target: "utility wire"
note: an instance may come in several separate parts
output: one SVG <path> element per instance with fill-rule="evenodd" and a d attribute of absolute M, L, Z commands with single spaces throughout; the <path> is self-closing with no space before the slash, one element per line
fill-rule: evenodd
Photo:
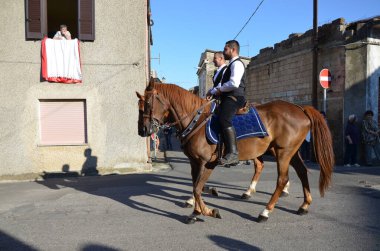
<path fill-rule="evenodd" d="M 243 30 L 249 22 L 251 19 L 255 14 L 257 12 L 261 5 L 264 1 L 265 0 L 262 0 L 253 13 L 248 20 L 241 29 L 235 37 L 234 39 L 234 41 Z"/>

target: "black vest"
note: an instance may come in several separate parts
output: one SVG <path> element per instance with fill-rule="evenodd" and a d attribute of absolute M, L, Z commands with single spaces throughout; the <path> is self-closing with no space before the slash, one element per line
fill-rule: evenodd
<path fill-rule="evenodd" d="M 213 84 L 215 88 L 221 81 L 223 76 L 223 73 L 227 67 L 227 65 L 225 65 L 219 72 L 219 73 L 215 79 L 215 81 L 213 76 Z M 215 71 L 214 75 L 215 77 L 215 75 L 217 71 Z"/>
<path fill-rule="evenodd" d="M 236 96 L 234 97 L 241 96 L 245 97 L 245 69 L 239 86 L 239 87 L 229 92 L 222 92 L 222 96 Z M 227 68 L 224 73 L 221 81 L 222 85 L 230 80 L 231 74 L 231 66 L 235 61 L 239 61 L 243 63 L 244 67 L 245 67 L 244 63 L 242 62 L 240 58 L 237 58 L 228 65 Z"/>

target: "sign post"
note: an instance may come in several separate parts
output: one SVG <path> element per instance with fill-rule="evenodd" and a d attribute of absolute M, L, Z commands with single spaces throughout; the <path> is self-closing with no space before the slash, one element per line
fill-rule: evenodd
<path fill-rule="evenodd" d="M 331 83 L 331 74 L 329 70 L 327 69 L 322 69 L 319 75 L 319 80 L 321 85 L 324 90 L 323 105 L 323 110 L 326 114 L 326 107 L 327 93 L 327 89 L 330 87 Z"/>

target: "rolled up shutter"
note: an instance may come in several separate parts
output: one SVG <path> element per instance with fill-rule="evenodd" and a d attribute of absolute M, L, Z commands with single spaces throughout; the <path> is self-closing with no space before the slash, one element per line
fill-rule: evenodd
<path fill-rule="evenodd" d="M 87 143 L 86 109 L 86 104 L 85 100 L 40 100 L 40 131 L 41 139 L 40 141 L 41 145 L 62 145 L 83 144 Z"/>
<path fill-rule="evenodd" d="M 45 19 L 45 13 L 44 8 L 45 4 L 44 0 L 25 0 L 26 16 L 25 22 L 26 24 L 26 39 L 42 39 L 44 35 L 45 34 L 46 34 L 45 28 L 46 24 Z"/>
<path fill-rule="evenodd" d="M 91 41 L 95 40 L 95 9 L 94 11 L 95 5 L 95 1 L 93 0 L 78 0 L 78 37 L 80 40 L 84 40 Z"/>

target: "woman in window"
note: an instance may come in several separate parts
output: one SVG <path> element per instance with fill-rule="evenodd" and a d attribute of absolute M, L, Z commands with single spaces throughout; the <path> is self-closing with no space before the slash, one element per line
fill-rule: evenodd
<path fill-rule="evenodd" d="M 53 39 L 60 40 L 71 40 L 71 35 L 69 31 L 68 32 L 67 27 L 65 24 L 61 24 L 63 25 L 60 25 L 60 30 L 58 31 L 57 32 L 53 38 Z"/>

